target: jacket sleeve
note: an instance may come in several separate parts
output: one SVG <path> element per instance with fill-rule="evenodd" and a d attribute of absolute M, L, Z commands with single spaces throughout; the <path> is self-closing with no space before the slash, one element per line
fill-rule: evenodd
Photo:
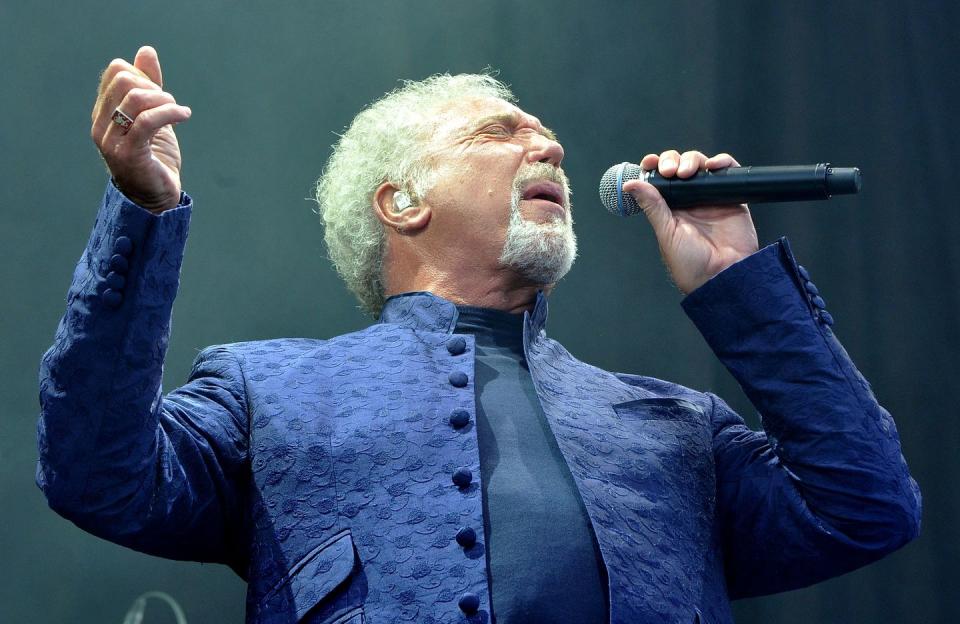
<path fill-rule="evenodd" d="M 54 510 L 95 535 L 141 551 L 165 557 L 227 563 L 243 574 L 243 496 L 245 491 L 248 425 L 242 374 L 237 360 L 226 347 L 207 349 L 199 355 L 188 383 L 164 398 L 161 394 L 161 377 L 192 202 L 184 193 L 180 206 L 157 216 L 128 201 L 111 183 L 107 190 L 91 237 L 75 271 L 65 309 L 52 346 L 43 357 L 40 369 L 40 399 L 38 483 Z"/>
<path fill-rule="evenodd" d="M 889 413 L 880 405 L 832 331 L 833 320 L 805 270 L 796 263 L 785 238 L 721 272 L 683 300 L 685 310 L 760 413 L 764 432 L 751 431 L 727 405 L 713 395 L 712 429 L 717 478 L 718 510 L 730 598 L 739 598 L 795 589 L 858 568 L 891 552 L 919 535 L 921 496 L 902 455 L 897 429 Z"/>

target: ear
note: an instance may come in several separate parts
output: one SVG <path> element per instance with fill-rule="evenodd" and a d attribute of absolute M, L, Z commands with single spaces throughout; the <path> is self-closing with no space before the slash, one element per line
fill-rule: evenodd
<path fill-rule="evenodd" d="M 417 198 L 413 198 L 413 203 L 402 210 L 395 204 L 395 195 L 401 190 L 389 182 L 385 182 L 376 189 L 373 198 L 373 208 L 377 217 L 387 228 L 409 234 L 417 233 L 425 228 L 429 222 L 432 214 L 430 206 Z"/>

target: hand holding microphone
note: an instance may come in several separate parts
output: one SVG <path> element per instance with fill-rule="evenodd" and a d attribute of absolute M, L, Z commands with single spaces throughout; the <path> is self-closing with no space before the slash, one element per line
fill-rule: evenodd
<path fill-rule="evenodd" d="M 623 182 L 622 190 L 630 195 L 651 223 L 658 241 L 661 253 L 674 282 L 683 293 L 690 293 L 725 268 L 759 250 L 757 235 L 746 204 L 730 204 L 704 205 L 686 210 L 672 211 L 658 190 L 650 183 L 640 179 Z M 668 150 L 659 155 L 649 154 L 640 161 L 640 168 L 645 171 L 655 171 L 664 179 L 678 178 L 687 179 L 701 171 L 711 171 L 740 166 L 730 154 L 720 154 L 709 158 L 698 151 L 687 151 L 682 156 L 675 150 Z"/>
<path fill-rule="evenodd" d="M 653 226 L 665 261 L 677 285 L 684 293 L 688 293 L 728 266 L 757 249 L 757 240 L 746 202 L 778 202 L 828 199 L 831 195 L 858 193 L 861 186 L 860 169 L 832 167 L 828 164 L 768 167 L 740 167 L 730 155 L 722 154 L 709 158 L 693 150 L 682 155 L 672 149 L 659 155 L 647 154 L 639 165 L 624 163 L 610 167 L 602 178 L 599 189 L 601 200 L 610 212 L 626 217 L 643 211 Z"/>
<path fill-rule="evenodd" d="M 653 184 L 673 210 L 705 205 L 763 202 L 784 202 L 829 199 L 832 195 L 858 193 L 861 186 L 861 176 L 858 168 L 839 168 L 824 163 L 809 165 L 751 167 L 731 167 L 713 171 L 707 170 L 700 171 L 690 178 L 664 178 L 656 170 L 646 171 L 633 163 L 624 162 L 609 168 L 602 178 L 599 190 L 602 202 L 609 211 L 620 216 L 629 216 L 642 211 L 630 195 L 622 193 L 622 184 L 631 180 L 640 179 Z"/>

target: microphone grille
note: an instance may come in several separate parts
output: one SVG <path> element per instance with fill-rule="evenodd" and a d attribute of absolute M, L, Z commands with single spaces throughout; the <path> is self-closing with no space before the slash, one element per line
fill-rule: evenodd
<path fill-rule="evenodd" d="M 600 200 L 610 213 L 625 217 L 636 214 L 642 211 L 633 196 L 622 191 L 622 184 L 627 181 L 642 178 L 643 173 L 640 167 L 634 163 L 623 162 L 608 169 L 602 177 L 599 187 Z"/>

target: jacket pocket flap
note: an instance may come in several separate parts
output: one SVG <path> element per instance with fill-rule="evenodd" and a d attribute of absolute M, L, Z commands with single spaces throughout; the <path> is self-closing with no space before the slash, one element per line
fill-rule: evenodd
<path fill-rule="evenodd" d="M 346 529 L 336 534 L 313 549 L 300 559 L 265 597 L 262 603 L 267 610 L 277 609 L 282 612 L 294 611 L 298 620 L 346 580 L 351 574 L 356 564 L 356 556 L 351 531 Z"/>
<path fill-rule="evenodd" d="M 706 424 L 706 417 L 701 407 L 685 399 L 673 398 L 647 398 L 614 404 L 613 409 L 621 416 L 644 420 L 669 420 L 702 424 Z"/>

